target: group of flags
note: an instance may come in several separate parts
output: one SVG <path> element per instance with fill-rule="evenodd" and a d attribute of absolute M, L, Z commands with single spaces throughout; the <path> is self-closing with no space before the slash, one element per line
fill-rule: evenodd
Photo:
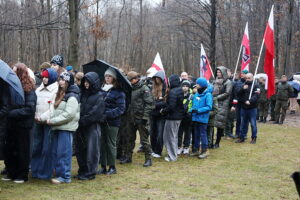
<path fill-rule="evenodd" d="M 265 72 L 268 78 L 267 87 L 268 88 L 267 93 L 267 97 L 270 98 L 275 92 L 275 74 L 274 61 L 275 57 L 274 36 L 274 19 L 273 6 L 272 6 L 270 14 L 265 31 L 262 43 L 262 47 L 265 46 L 264 73 Z M 250 49 L 250 42 L 248 28 L 248 23 L 247 21 L 241 44 L 241 50 L 239 54 L 238 61 L 239 62 L 240 53 L 242 53 L 241 71 L 245 70 L 249 70 L 249 65 L 251 60 L 250 57 L 251 52 Z M 205 78 L 209 80 L 213 77 L 214 79 L 214 74 L 212 71 L 209 60 L 205 52 L 203 45 L 201 43 L 200 62 L 200 76 Z M 161 59 L 159 53 L 157 53 L 154 62 L 147 72 L 148 76 L 152 77 L 157 71 L 164 70 Z M 255 70 L 255 74 L 256 74 L 260 59 L 259 59 Z M 167 84 L 167 79 L 165 76 L 165 80 Z"/>

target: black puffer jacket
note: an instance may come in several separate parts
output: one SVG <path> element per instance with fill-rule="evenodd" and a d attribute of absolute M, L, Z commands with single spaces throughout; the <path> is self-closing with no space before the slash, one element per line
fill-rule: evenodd
<path fill-rule="evenodd" d="M 170 89 L 166 103 L 166 107 L 163 111 L 163 113 L 166 113 L 167 115 L 166 119 L 171 120 L 182 120 L 184 116 L 184 108 L 183 103 L 184 95 L 181 87 L 180 86 L 180 79 L 178 75 L 172 75 L 169 77 Z"/>
<path fill-rule="evenodd" d="M 162 96 L 158 99 L 154 99 L 154 109 L 152 111 L 152 116 L 155 117 L 165 117 L 165 115 L 162 115 L 160 112 L 160 110 L 165 108 L 166 107 L 166 103 L 165 99 L 166 91 L 165 77 L 165 73 L 161 70 L 157 72 L 152 78 L 160 78 L 163 84 L 162 91 Z"/>
<path fill-rule="evenodd" d="M 0 160 L 3 160 L 4 158 L 4 153 L 5 137 L 7 130 L 7 122 L 8 108 L 10 96 L 9 89 L 8 85 L 0 78 Z"/>
<path fill-rule="evenodd" d="M 245 82 L 244 86 L 245 85 L 248 85 L 248 87 L 249 88 L 245 89 L 242 87 L 238 94 L 240 98 L 240 101 L 242 108 L 247 109 L 257 108 L 259 96 L 258 89 L 259 88 L 258 84 L 254 84 L 252 93 L 250 101 L 249 98 L 250 94 L 250 92 L 252 85 L 252 81 L 250 82 Z M 248 105 L 244 102 L 248 101 L 248 99 L 250 102 L 250 105 Z"/>
<path fill-rule="evenodd" d="M 25 99 L 25 104 L 22 106 L 13 106 L 10 110 L 8 115 L 9 117 L 9 124 L 10 124 L 12 128 L 32 128 L 34 121 L 34 117 L 36 109 L 37 96 L 36 95 L 34 90 L 32 90 L 32 91 L 24 93 Z"/>
<path fill-rule="evenodd" d="M 101 122 L 103 122 L 105 118 L 104 114 L 105 110 L 105 105 L 103 95 L 100 91 L 101 90 L 101 86 L 99 77 L 97 73 L 93 72 L 88 72 L 84 77 L 82 81 L 82 93 L 80 103 L 81 103 L 80 108 L 80 117 L 79 124 L 80 128 L 84 127 L 89 126 L 94 123 Z M 88 90 L 83 86 L 85 81 L 86 79 L 90 84 L 90 86 Z"/>

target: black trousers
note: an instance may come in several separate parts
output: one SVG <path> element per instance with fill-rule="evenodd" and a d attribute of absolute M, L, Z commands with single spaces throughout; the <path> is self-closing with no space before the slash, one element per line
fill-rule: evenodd
<path fill-rule="evenodd" d="M 191 120 L 187 120 L 186 119 L 182 120 L 179 128 L 178 135 L 178 148 L 181 148 L 183 143 L 183 147 L 185 148 L 188 148 L 190 146 L 191 134 L 192 136 L 191 129 Z"/>
<path fill-rule="evenodd" d="M 29 180 L 28 179 L 28 175 L 30 160 L 30 134 L 31 128 L 24 128 L 17 127 L 13 128 L 9 128 L 6 139 L 5 152 L 5 164 L 8 172 L 8 176 L 13 179 L 22 179 L 25 181 Z"/>
<path fill-rule="evenodd" d="M 163 134 L 165 122 L 165 119 L 161 118 L 152 117 L 150 131 L 150 136 L 152 151 L 157 154 L 161 155 L 163 148 Z"/>

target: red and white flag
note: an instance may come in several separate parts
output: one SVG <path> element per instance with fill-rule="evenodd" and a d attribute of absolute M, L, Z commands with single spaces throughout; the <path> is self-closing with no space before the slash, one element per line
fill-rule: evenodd
<path fill-rule="evenodd" d="M 274 22 L 273 7 L 275 6 L 272 6 L 266 29 L 264 35 L 264 44 L 266 48 L 265 55 L 264 66 L 264 70 L 268 77 L 268 83 L 267 98 L 270 98 L 274 93 L 275 95 L 275 74 L 274 61 L 275 57 L 274 36 Z"/>
<path fill-rule="evenodd" d="M 250 71 L 249 70 L 250 56 L 250 43 L 248 29 L 248 23 L 247 21 L 246 25 L 242 41 L 242 60 L 241 71 L 246 70 Z"/>
<path fill-rule="evenodd" d="M 159 54 L 160 53 L 157 53 L 153 63 L 149 69 L 148 69 L 146 73 L 147 73 L 147 77 L 151 77 L 152 78 L 157 72 L 162 70 L 163 71 L 165 72 L 164 68 L 162 64 L 161 58 Z M 167 85 L 168 81 L 166 75 L 165 76 L 165 81 Z"/>
<path fill-rule="evenodd" d="M 211 76 L 213 76 L 213 75 L 209 61 L 208 57 L 207 57 L 204 49 L 202 44 L 201 44 L 200 61 L 200 77 L 204 77 L 206 80 L 210 80 Z"/>

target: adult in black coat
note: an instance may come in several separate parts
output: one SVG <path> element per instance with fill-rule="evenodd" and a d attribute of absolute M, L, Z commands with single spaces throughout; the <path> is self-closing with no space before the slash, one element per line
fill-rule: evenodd
<path fill-rule="evenodd" d="M 8 130 L 6 139 L 5 152 L 5 164 L 8 172 L 6 177 L 2 178 L 3 181 L 7 181 L 12 180 L 17 183 L 22 183 L 28 180 L 28 175 L 30 159 L 30 132 L 34 122 L 34 117 L 36 108 L 36 104 L 37 98 L 34 90 L 35 86 L 34 83 L 28 74 L 27 67 L 24 63 L 19 63 L 15 65 L 14 70 L 19 78 L 22 84 L 24 92 L 25 100 L 25 104 L 21 106 L 11 106 L 8 115 Z"/>
<path fill-rule="evenodd" d="M 88 72 L 84 77 L 82 81 L 82 93 L 81 98 L 79 127 L 78 132 L 76 136 L 76 154 L 78 165 L 79 165 L 78 176 L 77 176 L 79 180 L 89 180 L 94 179 L 97 172 L 99 162 L 100 158 L 100 141 L 101 133 L 100 122 L 102 122 L 104 118 L 105 105 L 102 93 L 100 92 L 101 86 L 99 77 L 97 73 L 93 72 Z"/>

